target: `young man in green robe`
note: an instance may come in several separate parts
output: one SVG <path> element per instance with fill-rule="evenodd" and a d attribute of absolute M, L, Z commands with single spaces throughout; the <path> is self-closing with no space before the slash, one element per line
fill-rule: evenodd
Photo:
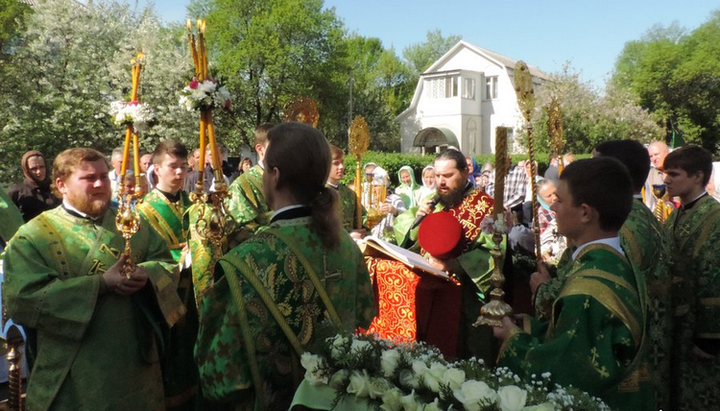
<path fill-rule="evenodd" d="M 663 164 L 665 174 L 664 181 L 670 196 L 679 196 L 682 206 L 673 212 L 664 225 L 670 239 L 673 258 L 672 263 L 673 304 L 675 319 L 673 334 L 674 339 L 672 409 L 687 411 L 715 409 L 720 402 L 720 313 L 720 204 L 705 191 L 712 170 L 712 160 L 709 152 L 697 146 L 685 146 L 675 150 L 666 157 Z"/>
<path fill-rule="evenodd" d="M 53 174 L 54 183 L 63 200 L 62 206 L 43 213 L 22 227 L 8 245 L 4 256 L 6 305 L 9 316 L 36 337 L 28 343 L 37 352 L 27 388 L 27 408 L 34 410 L 164 410 L 162 377 L 159 359 L 163 329 L 176 323 L 184 314 L 184 308 L 176 293 L 174 264 L 166 244 L 144 221 L 131 239 L 131 270 L 122 273 L 128 259 L 123 253 L 125 242 L 115 225 L 116 210 L 110 207 L 111 190 L 107 162 L 100 152 L 87 148 L 75 148 L 64 151 L 55 158 Z"/>
<path fill-rule="evenodd" d="M 224 256 L 216 267 L 214 285 L 200 302 L 200 333 L 196 349 L 204 395 L 219 409 L 287 410 L 303 375 L 298 361 L 306 346 L 322 341 L 338 330 L 352 332 L 358 327 L 366 327 L 374 315 L 373 293 L 362 255 L 348 234 L 340 228 L 338 215 L 332 212 L 337 200 L 334 190 L 325 186 L 331 160 L 327 140 L 318 130 L 302 123 L 284 123 L 270 129 L 263 186 L 266 201 L 275 211 L 270 224 Z M 330 325 L 331 334 L 321 332 Z"/>
<path fill-rule="evenodd" d="M 354 238 L 358 239 L 367 235 L 367 230 L 363 228 L 367 220 L 367 211 L 361 204 L 361 214 L 362 224 L 359 223 L 357 213 L 357 198 L 356 193 L 341 182 L 345 173 L 344 158 L 344 153 L 338 146 L 330 145 L 332 160 L 331 166 L 327 181 L 327 185 L 337 191 L 340 203 L 339 207 L 342 227 Z"/>
<path fill-rule="evenodd" d="M 198 373 L 193 354 L 194 344 L 197 337 L 198 321 L 191 267 L 187 264 L 188 256 L 189 217 L 187 211 L 191 204 L 187 194 L 182 188 L 187 172 L 187 149 L 180 143 L 172 141 L 161 141 L 153 152 L 152 159 L 157 180 L 156 187 L 145 196 L 143 202 L 138 205 L 138 211 L 159 236 L 165 240 L 180 271 L 177 290 L 188 314 L 170 330 L 165 342 L 165 353 L 163 357 L 163 377 L 165 392 L 165 404 L 168 410 L 194 410 L 199 403 L 198 382 Z"/>
<path fill-rule="evenodd" d="M 495 335 L 502 343 L 498 365 L 507 367 L 524 378 L 549 372 L 551 380 L 562 385 L 571 385 L 602 399 L 615 410 L 656 410 L 653 388 L 648 371 L 640 366 L 644 355 L 646 334 L 647 296 L 644 279 L 641 273 L 634 270 L 624 254 L 618 233 L 632 207 L 633 188 L 627 169 L 615 159 L 601 157 L 577 161 L 566 167 L 561 176 L 557 192 L 557 202 L 551 207 L 557 214 L 558 231 L 577 244 L 569 267 L 561 267 L 566 270 L 565 280 L 553 305 L 549 320 L 537 322 L 527 316 L 520 329 L 508 317 L 502 318 L 503 326 L 494 328 Z"/>
<path fill-rule="evenodd" d="M 267 134 L 273 124 L 265 123 L 256 128 L 254 146 L 258 159 L 257 163 L 246 172 L 240 175 L 229 187 L 230 198 L 226 200 L 226 208 L 235 221 L 235 228 L 233 233 L 228 236 L 228 244 L 230 249 L 244 241 L 259 228 L 269 223 L 272 212 L 264 200 L 262 189 L 262 181 L 264 170 L 264 156 L 268 143 Z"/>
<path fill-rule="evenodd" d="M 670 402 L 671 380 L 670 366 L 672 343 L 671 277 L 670 272 L 670 253 L 669 244 L 661 224 L 644 204 L 641 192 L 650 170 L 646 149 L 642 144 L 634 140 L 616 140 L 602 143 L 596 146 L 595 155 L 611 157 L 619 160 L 629 171 L 632 181 L 634 194 L 631 210 L 619 233 L 622 247 L 634 269 L 642 274 L 646 282 L 648 293 L 647 342 L 648 348 L 644 364 L 652 370 L 651 376 L 655 385 L 656 400 L 658 409 L 671 409 Z"/>

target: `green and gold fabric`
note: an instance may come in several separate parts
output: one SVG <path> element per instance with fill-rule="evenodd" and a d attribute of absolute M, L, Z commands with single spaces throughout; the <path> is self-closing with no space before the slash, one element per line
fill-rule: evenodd
<path fill-rule="evenodd" d="M 256 164 L 247 171 L 239 176 L 229 187 L 230 198 L 226 202 L 226 208 L 235 221 L 235 230 L 233 234 L 228 237 L 230 249 L 248 238 L 260 227 L 267 225 L 273 212 L 265 202 L 264 195 L 262 191 L 262 181 L 264 170 L 260 165 Z"/>
<path fill-rule="evenodd" d="M 177 199 L 173 201 L 156 188 L 146 195 L 138 208 L 141 215 L 155 231 L 167 243 L 175 261 L 179 263 L 180 274 L 177 291 L 187 310 L 186 316 L 170 330 L 165 340 L 165 352 L 162 363 L 165 403 L 167 410 L 194 410 L 200 401 L 198 394 L 198 374 L 193 352 L 198 328 L 198 317 L 191 268 L 183 268 L 189 232 L 189 218 L 187 211 L 191 204 L 186 192 L 181 190 L 177 194 Z"/>
<path fill-rule="evenodd" d="M 665 224 L 672 250 L 673 302 L 675 320 L 673 334 L 675 342 L 673 364 L 676 368 L 673 377 L 673 409 L 689 410 L 714 409 L 720 401 L 720 307 L 720 203 L 708 195 L 704 195 L 689 208 L 675 209 Z M 705 358 L 697 353 L 697 349 L 715 357 Z"/>
<path fill-rule="evenodd" d="M 606 244 L 590 244 L 583 248 L 573 262 L 558 296 L 553 305 L 549 321 L 532 321 L 524 325 L 523 331 L 511 335 L 500 350 L 499 365 L 508 367 L 523 378 L 550 372 L 552 381 L 562 385 L 575 387 L 601 398 L 615 410 L 656 410 L 653 390 L 648 368 L 642 364 L 646 321 L 646 291 L 643 277 L 635 274 L 626 258 Z"/>
<path fill-rule="evenodd" d="M 652 213 L 640 200 L 636 198 L 633 202 L 631 211 L 619 233 L 621 244 L 633 269 L 640 273 L 645 280 L 648 292 L 647 351 L 646 361 L 651 366 L 658 409 L 670 409 L 670 400 L 672 336 L 671 282 L 669 245 L 662 226 Z"/>
<path fill-rule="evenodd" d="M 0 238 L 5 242 L 9 241 L 10 239 L 24 222 L 23 218 L 18 209 L 4 190 L 0 187 Z"/>
<path fill-rule="evenodd" d="M 145 196 L 143 200 L 137 207 L 139 212 L 156 232 L 159 235 L 165 240 L 175 260 L 181 262 L 182 250 L 187 244 L 189 233 L 189 218 L 187 211 L 191 204 L 186 192 L 180 190 L 178 201 L 171 201 L 161 192 L 156 187 Z"/>
<path fill-rule="evenodd" d="M 36 337 L 27 343 L 36 347 L 37 352 L 27 388 L 27 408 L 31 410 L 164 410 L 163 387 L 160 362 L 162 339 L 167 327 L 175 324 L 185 315 L 185 309 L 176 292 L 177 273 L 176 266 L 164 241 L 143 221 L 138 232 L 131 238 L 132 260 L 146 271 L 151 284 L 129 297 L 118 295 L 107 289 L 102 274 L 117 261 L 124 247 L 124 240 L 115 227 L 115 209 L 110 209 L 99 222 L 73 216 L 61 206 L 42 214 L 21 227 L 6 249 L 4 260 L 5 273 L 4 296 L 9 316 Z"/>
<path fill-rule="evenodd" d="M 356 207 L 357 203 L 357 198 L 355 192 L 348 187 L 341 183 L 336 188 L 338 193 L 340 206 L 342 228 L 349 232 L 358 228 L 358 223 Z M 361 211 L 362 221 L 362 227 L 365 227 L 367 222 L 367 210 L 363 206 Z"/>
<path fill-rule="evenodd" d="M 274 222 L 225 255 L 216 266 L 215 283 L 200 303 L 200 332 L 195 354 L 199 363 L 203 395 L 219 404 L 231 404 L 237 409 L 288 409 L 295 390 L 304 375 L 298 359 L 306 346 L 326 337 L 319 330 L 326 321 L 346 331 L 353 331 L 358 327 L 367 327 L 375 313 L 372 289 L 362 255 L 348 234 L 342 232 L 340 243 L 332 250 L 323 250 L 319 237 L 310 229 L 308 216 Z"/>

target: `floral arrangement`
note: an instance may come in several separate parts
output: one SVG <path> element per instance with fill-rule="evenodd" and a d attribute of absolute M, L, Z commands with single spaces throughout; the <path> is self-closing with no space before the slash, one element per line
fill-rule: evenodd
<path fill-rule="evenodd" d="M 479 411 L 483 410 L 526 411 L 574 410 L 602 411 L 611 409 L 600 400 L 572 387 L 564 388 L 551 384 L 549 372 L 525 382 L 506 368 L 489 369 L 479 360 L 474 359 L 450 363 L 446 361 L 437 349 L 423 343 L 409 342 L 397 343 L 370 335 L 339 334 L 326 340 L 318 354 L 304 353 L 301 358 L 301 364 L 306 369 L 305 380 L 312 385 L 328 385 L 337 393 L 333 406 L 338 404 L 345 396 L 351 395 L 367 401 L 369 409 L 379 409 L 389 411 L 421 410 L 425 411 L 444 410 L 456 410 Z"/>
<path fill-rule="evenodd" d="M 230 95 L 227 89 L 223 86 L 218 85 L 216 81 L 208 79 L 201 82 L 196 78 L 194 78 L 181 92 L 179 104 L 184 107 L 189 111 L 213 108 L 230 108 L 231 102 Z"/>
<path fill-rule="evenodd" d="M 146 130 L 150 127 L 155 118 L 152 108 L 147 103 L 139 103 L 136 101 L 124 102 L 126 101 L 115 101 L 111 103 L 109 113 L 114 119 L 115 125 L 132 125 L 135 131 L 138 132 Z"/>
<path fill-rule="evenodd" d="M 480 224 L 481 231 L 487 234 L 492 234 L 495 232 L 502 234 L 506 234 L 509 232 L 508 227 L 512 227 L 512 213 L 508 210 L 504 210 L 501 218 L 496 218 L 492 215 L 488 215 L 484 217 Z"/>

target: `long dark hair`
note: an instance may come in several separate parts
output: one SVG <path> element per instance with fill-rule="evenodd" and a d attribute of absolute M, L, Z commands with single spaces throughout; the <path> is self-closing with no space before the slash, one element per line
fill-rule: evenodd
<path fill-rule="evenodd" d="M 277 167 L 280 171 L 278 188 L 287 187 L 299 202 L 312 207 L 311 227 L 320 237 L 325 248 L 335 248 L 339 242 L 341 226 L 338 213 L 336 209 L 338 201 L 335 191 L 325 186 L 331 165 L 331 156 L 329 144 L 321 132 L 306 124 L 294 122 L 287 122 L 276 126 L 268 131 L 269 144 L 264 160 L 267 171 Z"/>

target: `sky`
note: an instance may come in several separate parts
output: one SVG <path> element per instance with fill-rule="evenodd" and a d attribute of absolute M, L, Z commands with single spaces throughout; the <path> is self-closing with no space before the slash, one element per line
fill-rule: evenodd
<path fill-rule="evenodd" d="M 386 48 L 394 47 L 397 55 L 402 56 L 403 49 L 412 44 L 425 42 L 427 31 L 440 29 L 444 36 L 457 35 L 468 42 L 516 60 L 522 60 L 549 73 L 560 72 L 567 63 L 586 80 L 602 88 L 626 42 L 640 39 L 645 32 L 656 24 L 667 26 L 675 22 L 689 32 L 708 20 L 712 11 L 720 9 L 720 2 L 706 0 L 438 0 L 324 0 L 325 8 L 334 7 L 338 17 L 343 20 L 346 28 L 363 36 L 379 38 Z M 189 0 L 154 0 L 155 9 L 165 22 L 186 20 Z M 147 0 L 126 0 L 131 4 L 145 5 Z"/>

